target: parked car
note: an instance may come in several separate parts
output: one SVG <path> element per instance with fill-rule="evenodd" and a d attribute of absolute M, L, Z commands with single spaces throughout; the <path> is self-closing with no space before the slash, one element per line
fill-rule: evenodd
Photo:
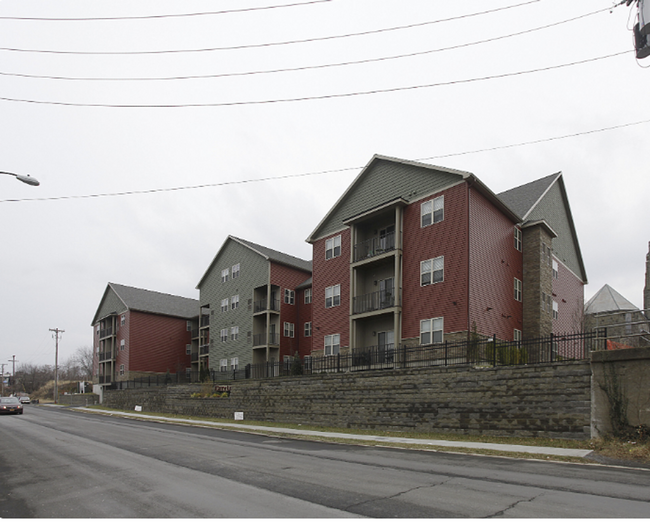
<path fill-rule="evenodd" d="M 18 414 L 23 414 L 23 406 L 18 398 L 14 397 L 0 397 L 0 414 L 9 414 L 13 413 Z"/>
<path fill-rule="evenodd" d="M 26 395 L 21 395 L 23 396 L 19 396 L 19 399 L 20 403 L 25 404 L 30 404 L 31 402 L 30 397 Z"/>

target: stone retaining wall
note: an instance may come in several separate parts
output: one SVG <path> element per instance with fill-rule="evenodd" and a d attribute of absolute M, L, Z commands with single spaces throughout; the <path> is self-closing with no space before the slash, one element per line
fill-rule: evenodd
<path fill-rule="evenodd" d="M 363 428 L 383 430 L 479 434 L 534 437 L 539 436 L 581 439 L 590 438 L 590 388 L 591 370 L 588 362 L 565 362 L 542 365 L 487 368 L 431 368 L 394 371 L 349 373 L 317 376 L 231 381 L 232 391 L 229 398 L 190 398 L 192 393 L 200 392 L 205 385 L 178 385 L 145 389 L 105 391 L 104 406 L 130 410 L 140 404 L 145 411 L 233 419 L 235 412 L 243 412 L 246 420 L 298 423 L 331 427 Z"/>

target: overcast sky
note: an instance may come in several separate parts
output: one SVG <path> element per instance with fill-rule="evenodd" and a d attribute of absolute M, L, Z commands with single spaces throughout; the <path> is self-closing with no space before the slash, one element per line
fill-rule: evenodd
<path fill-rule="evenodd" d="M 609 11 L 613 0 L 337 0 L 314 2 L 306 0 L 93 0 L 0 0 L 0 170 L 32 175 L 42 183 L 36 188 L 0 175 L 0 362 L 54 364 L 55 343 L 49 328 L 65 329 L 60 345 L 60 361 L 70 357 L 78 347 L 92 345 L 91 321 L 109 281 L 198 299 L 196 285 L 229 233 L 310 260 L 312 247 L 304 241 L 374 153 L 470 171 L 497 193 L 562 170 L 589 280 L 585 301 L 607 283 L 641 308 L 650 226 L 648 147 L 650 140 L 650 58 L 637 62 L 633 50 L 634 9 L 622 6 Z M 145 193 L 139 191 L 198 186 L 203 188 Z"/>

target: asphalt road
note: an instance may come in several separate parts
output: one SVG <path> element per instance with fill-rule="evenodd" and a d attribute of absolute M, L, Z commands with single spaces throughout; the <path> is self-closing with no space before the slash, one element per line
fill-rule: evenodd
<path fill-rule="evenodd" d="M 580 465 L 383 448 L 299 441 L 206 428 L 179 426 L 101 416 L 59 408 L 28 406 L 23 416 L 0 416 L 0 517 L 74 518 L 217 517 L 263 518 L 268 517 L 332 518 L 355 517 L 472 517 L 563 518 L 650 517 L 650 471 L 592 465 Z"/>

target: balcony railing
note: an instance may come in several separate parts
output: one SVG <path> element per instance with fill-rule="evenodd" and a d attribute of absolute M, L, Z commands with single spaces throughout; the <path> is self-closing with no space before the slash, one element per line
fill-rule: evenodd
<path fill-rule="evenodd" d="M 353 298 L 353 314 L 359 314 L 390 308 L 400 304 L 396 300 L 395 290 L 389 291 L 378 291 Z"/>
<path fill-rule="evenodd" d="M 199 347 L 199 354 L 202 355 L 209 354 L 209 344 L 205 344 Z"/>
<path fill-rule="evenodd" d="M 381 255 L 387 252 L 395 250 L 395 233 L 393 232 L 384 236 L 371 238 L 355 245 L 354 248 L 354 260 L 355 262 Z"/>
<path fill-rule="evenodd" d="M 274 299 L 270 300 L 270 305 L 271 306 L 267 305 L 267 301 L 266 299 L 257 301 L 254 303 L 254 313 L 257 313 L 269 310 L 277 312 L 281 311 L 280 310 L 280 299 Z"/>
<path fill-rule="evenodd" d="M 114 330 L 112 326 L 105 328 L 100 330 L 100 339 L 112 336 Z"/>
<path fill-rule="evenodd" d="M 206 315 L 205 316 L 201 316 L 200 321 L 200 327 L 204 327 L 209 326 L 210 322 L 210 316 Z"/>
<path fill-rule="evenodd" d="M 265 334 L 257 334 L 253 335 L 253 346 L 263 346 L 267 345 L 266 338 L 267 335 Z M 280 345 L 280 335 L 276 333 L 268 333 L 268 345 Z"/>
<path fill-rule="evenodd" d="M 99 361 L 104 361 L 111 360 L 114 358 L 113 353 L 112 351 L 107 351 L 105 352 L 100 352 L 98 357 Z"/>
<path fill-rule="evenodd" d="M 198 361 L 199 357 L 199 353 L 198 351 L 196 352 L 192 352 L 191 355 L 191 362 L 195 362 Z"/>

